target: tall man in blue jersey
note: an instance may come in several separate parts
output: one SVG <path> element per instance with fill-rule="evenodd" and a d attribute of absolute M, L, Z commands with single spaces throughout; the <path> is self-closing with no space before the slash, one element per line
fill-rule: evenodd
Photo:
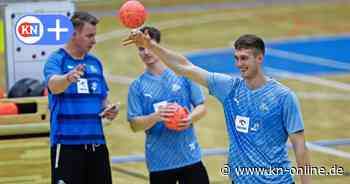
<path fill-rule="evenodd" d="M 215 96 L 223 105 L 229 139 L 229 147 L 228 164 L 230 168 L 230 179 L 237 184 L 290 184 L 294 182 L 290 171 L 291 166 L 289 161 L 286 143 L 289 138 L 293 146 L 296 157 L 297 166 L 303 168 L 309 164 L 309 160 L 304 137 L 304 130 L 302 117 L 297 99 L 295 95 L 290 89 L 276 81 L 264 75 L 262 68 L 265 51 L 265 45 L 262 39 L 254 35 L 244 35 L 237 39 L 234 44 L 235 52 L 235 65 L 239 68 L 242 78 L 237 78 L 223 74 L 209 72 L 190 63 L 184 56 L 164 48 L 150 39 L 149 35 L 134 30 L 129 37 L 123 41 L 123 45 L 135 44 L 139 47 L 147 48 L 160 58 L 163 62 L 178 74 L 186 76 L 208 88 L 211 95 Z M 301 175 L 301 180 L 302 184 L 306 184 L 310 183 L 310 177 L 306 175 Z"/>
<path fill-rule="evenodd" d="M 146 48 L 138 47 L 139 55 L 145 66 L 145 71 L 130 85 L 128 93 L 128 117 L 131 127 L 134 131 L 145 131 L 146 135 L 145 150 L 147 168 L 150 172 L 150 184 L 176 184 L 177 180 L 181 184 L 209 184 L 208 176 L 205 168 L 201 161 L 201 151 L 194 130 L 193 123 L 205 116 L 206 108 L 204 104 L 205 98 L 198 85 L 186 78 L 181 76 L 177 76 L 175 73 L 160 62 L 159 58 Z M 183 119 L 178 125 L 179 131 L 169 129 L 165 126 L 164 122 L 168 117 L 173 115 L 175 110 L 165 105 L 169 103 L 176 103 L 184 107 L 190 111 L 189 117 Z M 160 42 L 161 35 L 158 29 L 151 27 L 145 27 L 140 30 L 149 33 L 151 39 L 158 43 Z"/>
<path fill-rule="evenodd" d="M 109 103 L 107 99 L 108 91 L 108 87 L 103 74 L 103 68 L 101 62 L 96 57 L 89 53 L 90 49 L 95 45 L 96 26 L 98 22 L 97 18 L 85 12 L 76 12 L 71 19 L 75 31 L 70 41 L 62 48 L 53 53 L 49 58 L 44 68 L 45 82 L 49 89 L 49 105 L 51 116 L 51 128 L 50 132 L 51 156 L 52 184 L 112 184 L 109 156 L 103 131 L 102 122 L 103 117 L 113 121 L 119 111 L 117 106 Z"/>

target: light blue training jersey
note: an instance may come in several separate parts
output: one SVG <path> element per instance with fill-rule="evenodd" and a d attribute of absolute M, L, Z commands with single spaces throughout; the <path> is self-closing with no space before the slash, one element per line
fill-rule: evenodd
<path fill-rule="evenodd" d="M 177 76 L 174 72 L 167 68 L 160 76 L 156 76 L 147 71 L 144 73 L 130 85 L 128 93 L 128 120 L 140 116 L 145 116 L 155 112 L 157 104 L 162 102 L 173 103 L 177 103 L 191 111 L 196 106 L 203 103 L 205 98 L 199 86 L 186 78 Z M 193 164 L 199 162 L 201 159 L 201 151 L 197 141 L 194 128 L 192 127 L 180 132 L 166 128 L 163 122 L 157 122 L 154 126 L 146 131 L 145 149 L 146 163 L 149 171 L 152 172 L 161 171 L 178 168 Z"/>
<path fill-rule="evenodd" d="M 224 110 L 229 140 L 229 148 L 228 163 L 230 170 L 230 178 L 237 184 L 290 184 L 294 182 L 292 176 L 288 171 L 291 166 L 288 157 L 287 143 L 288 135 L 304 130 L 302 117 L 298 101 L 294 93 L 289 89 L 275 80 L 269 78 L 263 86 L 255 90 L 250 90 L 244 80 L 240 78 L 236 78 L 228 75 L 215 73 L 210 73 L 207 81 L 209 93 L 214 96 L 222 103 Z M 239 173 L 245 168 L 267 169 L 265 174 L 257 172 L 255 173 Z"/>

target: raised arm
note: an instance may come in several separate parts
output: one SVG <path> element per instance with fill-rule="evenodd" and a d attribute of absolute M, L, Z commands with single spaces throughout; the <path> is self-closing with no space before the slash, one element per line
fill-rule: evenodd
<path fill-rule="evenodd" d="M 194 65 L 190 62 L 184 56 L 180 54 L 165 48 L 161 46 L 151 39 L 148 34 L 147 29 L 145 34 L 139 31 L 134 31 L 130 34 L 128 38 L 123 41 L 123 46 L 134 44 L 138 47 L 143 47 L 149 49 L 161 59 L 163 63 L 164 63 L 170 68 L 177 74 L 180 75 L 185 76 L 202 85 L 208 88 L 207 80 L 209 72 L 201 68 Z"/>

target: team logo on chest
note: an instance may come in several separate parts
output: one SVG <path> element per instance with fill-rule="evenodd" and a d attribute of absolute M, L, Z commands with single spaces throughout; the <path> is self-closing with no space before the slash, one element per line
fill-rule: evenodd
<path fill-rule="evenodd" d="M 268 104 L 262 103 L 261 103 L 259 107 L 259 109 L 260 111 L 265 113 L 269 111 L 269 109 L 267 105 Z"/>
<path fill-rule="evenodd" d="M 233 99 L 237 106 L 238 104 L 239 106 L 239 102 L 238 98 L 235 98 Z"/>
<path fill-rule="evenodd" d="M 90 69 L 91 73 L 98 73 L 98 72 L 97 68 L 93 65 L 90 65 Z"/>
<path fill-rule="evenodd" d="M 175 83 L 176 84 L 173 84 L 171 89 L 174 93 L 175 92 L 181 89 L 181 86 Z"/>

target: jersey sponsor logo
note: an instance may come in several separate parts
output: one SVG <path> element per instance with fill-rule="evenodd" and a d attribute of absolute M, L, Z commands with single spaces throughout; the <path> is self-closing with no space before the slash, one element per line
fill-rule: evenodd
<path fill-rule="evenodd" d="M 160 106 L 164 106 L 167 105 L 167 101 L 162 101 L 154 104 L 153 103 L 154 111 L 157 112 Z"/>
<path fill-rule="evenodd" d="M 237 115 L 235 121 L 235 125 L 236 129 L 238 132 L 247 133 L 249 132 L 249 124 L 250 118 L 248 117 L 241 116 Z"/>
<path fill-rule="evenodd" d="M 80 94 L 89 94 L 88 80 L 83 78 L 82 78 L 78 79 L 78 80 L 76 84 L 77 84 L 77 92 Z"/>

